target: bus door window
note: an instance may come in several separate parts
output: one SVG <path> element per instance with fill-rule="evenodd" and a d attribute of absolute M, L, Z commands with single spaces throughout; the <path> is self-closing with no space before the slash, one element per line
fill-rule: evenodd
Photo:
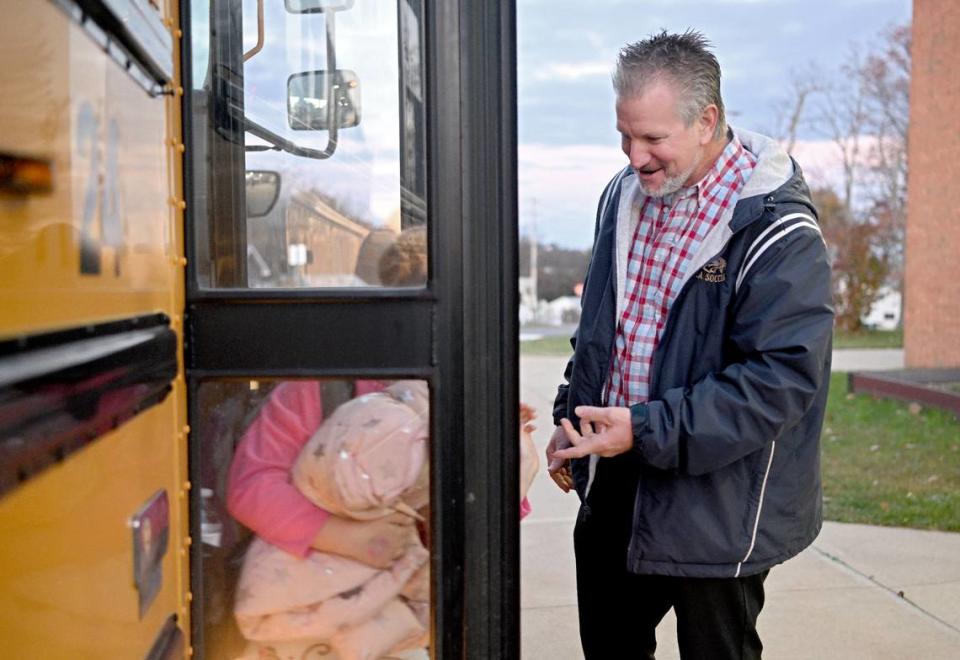
<path fill-rule="evenodd" d="M 195 212 L 208 226 L 195 237 L 197 284 L 202 288 L 270 288 L 383 287 L 374 263 L 385 248 L 404 229 L 426 223 L 426 186 L 422 3 L 415 0 L 355 3 L 349 0 L 199 0 L 192 16 L 193 149 L 208 156 L 194 159 Z"/>
<path fill-rule="evenodd" d="M 422 0 L 359 2 L 351 0 L 194 0 L 191 5 L 187 163 L 188 210 L 190 215 L 188 309 L 193 325 L 220 300 L 249 302 L 322 301 L 332 289 L 347 287 L 361 297 L 368 289 L 423 289 L 428 283 Z M 379 657 L 402 652 L 425 658 L 431 619 L 428 555 L 430 416 L 429 326 L 417 323 L 413 368 L 368 363 L 338 367 L 332 377 L 322 366 L 256 373 L 259 365 L 240 367 L 234 354 L 225 355 L 227 375 L 191 373 L 191 441 L 194 631 L 202 657 Z M 225 326 L 212 342 L 193 335 L 188 351 L 203 352 L 211 343 L 231 347 L 232 329 Z M 400 291 L 398 305 L 426 306 L 424 292 Z M 393 338 L 411 337 L 405 319 Z M 318 334 L 315 352 L 333 349 Z M 289 346 L 269 344 L 264 353 L 289 351 Z M 412 353 L 380 345 L 380 353 Z M 329 332 L 351 334 L 349 325 Z M 306 332 L 298 323 L 287 332 Z M 235 352 L 251 354 L 238 343 Z"/>
<path fill-rule="evenodd" d="M 200 533 L 203 580 L 201 614 L 203 656 L 207 658 L 322 657 L 321 649 L 341 657 L 379 657 L 404 651 L 425 659 L 430 630 L 429 545 L 429 387 L 423 380 L 210 380 L 200 385 L 195 403 L 203 412 L 201 425 L 194 431 L 200 447 Z"/>

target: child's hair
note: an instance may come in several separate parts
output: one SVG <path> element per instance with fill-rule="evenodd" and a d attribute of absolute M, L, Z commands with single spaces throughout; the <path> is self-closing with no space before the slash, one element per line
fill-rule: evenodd
<path fill-rule="evenodd" d="M 355 274 L 367 284 L 372 285 L 379 285 L 379 264 L 385 250 L 392 245 L 398 235 L 392 230 L 384 228 L 372 230 L 360 245 L 355 270 Z"/>
<path fill-rule="evenodd" d="M 426 227 L 421 225 L 406 229 L 399 234 L 396 239 L 384 252 L 379 261 L 379 274 L 381 282 L 384 286 L 411 287 L 425 285 L 427 278 L 427 240 Z"/>

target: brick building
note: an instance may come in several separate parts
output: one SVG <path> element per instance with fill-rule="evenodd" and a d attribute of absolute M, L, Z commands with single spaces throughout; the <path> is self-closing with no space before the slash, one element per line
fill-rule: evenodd
<path fill-rule="evenodd" d="M 915 0 L 913 9 L 911 102 L 909 140 L 908 218 L 906 231 L 904 340 L 907 367 L 960 367 L 960 120 L 960 2 L 956 0 Z"/>

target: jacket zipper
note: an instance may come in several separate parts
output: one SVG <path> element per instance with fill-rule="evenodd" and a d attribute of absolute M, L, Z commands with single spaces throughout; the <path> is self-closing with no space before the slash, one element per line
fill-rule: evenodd
<path fill-rule="evenodd" d="M 673 329 L 671 319 L 675 316 L 674 311 L 685 296 L 695 277 L 695 274 L 687 280 L 668 311 L 667 318 L 664 325 L 664 329 L 658 341 L 653 355 L 651 359 L 650 372 L 651 376 L 648 391 L 648 400 L 654 398 L 654 391 L 659 397 L 660 393 L 656 388 L 659 371 L 658 356 L 661 351 L 661 346 L 665 344 Z M 756 217 L 730 236 L 728 240 L 716 254 L 712 257 L 706 263 L 719 257 L 734 238 L 744 231 L 755 222 Z M 768 195 L 764 200 L 763 211 L 773 211 L 776 205 L 772 196 Z M 763 215 L 762 211 L 758 217 Z"/>

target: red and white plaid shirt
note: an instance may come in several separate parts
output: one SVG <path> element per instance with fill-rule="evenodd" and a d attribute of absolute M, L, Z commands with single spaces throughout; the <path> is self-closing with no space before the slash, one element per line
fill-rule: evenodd
<path fill-rule="evenodd" d="M 739 139 L 734 136 L 707 174 L 695 185 L 660 198 L 647 197 L 643 203 L 628 255 L 623 312 L 618 324 L 605 399 L 608 406 L 628 406 L 648 400 L 651 360 L 670 308 L 682 288 L 688 266 L 706 235 L 735 204 L 756 163 L 756 158 L 743 147 Z"/>

